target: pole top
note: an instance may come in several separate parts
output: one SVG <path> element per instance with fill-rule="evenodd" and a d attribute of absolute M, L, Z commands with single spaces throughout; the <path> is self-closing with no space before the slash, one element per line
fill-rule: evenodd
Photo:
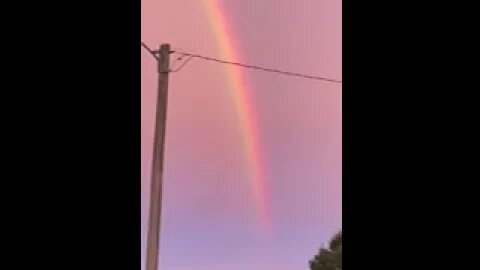
<path fill-rule="evenodd" d="M 170 44 L 166 43 L 162 44 L 161 43 L 160 50 L 160 51 L 165 50 L 171 51 L 170 50 L 170 46 L 171 48 Z"/>
<path fill-rule="evenodd" d="M 159 52 L 158 71 L 160 73 L 166 73 L 170 72 L 169 65 L 169 56 L 171 53 L 170 46 L 171 45 L 167 43 L 165 44 L 161 44 Z"/>

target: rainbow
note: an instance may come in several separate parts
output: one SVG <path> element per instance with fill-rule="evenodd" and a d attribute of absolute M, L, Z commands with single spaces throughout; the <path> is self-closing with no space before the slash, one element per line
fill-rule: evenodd
<path fill-rule="evenodd" d="M 258 123 L 256 118 L 247 80 L 245 75 L 239 67 L 230 66 L 225 69 L 227 80 L 232 96 L 240 126 L 243 146 L 245 150 L 245 159 L 250 170 L 250 184 L 252 191 L 257 214 L 262 225 L 268 225 L 269 217 L 267 206 L 266 177 L 264 169 L 259 141 Z M 226 17 L 226 13 L 217 0 L 204 0 L 203 5 L 205 9 L 222 57 L 227 60 L 241 62 L 238 47 L 234 46 L 239 42 L 235 42 L 232 29 Z"/>

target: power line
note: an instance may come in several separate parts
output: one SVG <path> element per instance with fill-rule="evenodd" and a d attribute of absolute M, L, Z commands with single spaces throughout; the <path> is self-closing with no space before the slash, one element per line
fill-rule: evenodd
<path fill-rule="evenodd" d="M 159 59 L 159 57 L 155 54 L 159 53 L 152 50 L 142 41 L 141 43 L 142 47 L 146 50 L 158 61 Z"/>
<path fill-rule="evenodd" d="M 289 76 L 294 76 L 309 79 L 321 80 L 326 81 L 338 83 L 342 83 L 342 81 L 338 80 L 332 79 L 316 76 L 309 75 L 298 73 L 291 72 L 259 66 L 251 65 L 235 62 L 219 59 L 205 56 L 197 54 L 193 54 L 184 52 L 177 52 L 179 53 L 186 56 L 190 56 L 195 58 L 199 58 L 204 60 L 218 62 L 218 63 L 234 65 L 246 68 L 260 70 L 268 72 L 277 73 Z"/>
<path fill-rule="evenodd" d="M 190 61 L 192 58 L 196 58 L 209 61 L 217 62 L 217 63 L 233 65 L 238 66 L 245 68 L 259 70 L 269 72 L 276 73 L 289 76 L 299 77 L 307 79 L 319 80 L 337 83 L 342 83 L 342 81 L 328 78 L 292 72 L 269 68 L 260 66 L 250 65 L 242 63 L 229 61 L 205 56 L 202 55 L 179 51 L 172 51 L 169 53 L 177 53 L 183 56 L 189 56 L 186 62 Z M 158 60 L 158 57 L 155 55 L 159 52 L 150 50 L 142 41 L 142 46 L 146 49 Z M 172 72 L 176 72 L 185 66 L 185 62 L 182 66 Z"/>
<path fill-rule="evenodd" d="M 194 58 L 194 57 L 191 56 L 181 64 L 181 66 L 176 69 L 170 71 L 173 72 L 177 72 L 181 70 L 186 64 Z M 180 58 L 179 56 L 173 64 L 172 63 L 172 68 L 173 68 L 175 63 L 178 61 L 182 60 L 183 59 L 182 55 Z"/>

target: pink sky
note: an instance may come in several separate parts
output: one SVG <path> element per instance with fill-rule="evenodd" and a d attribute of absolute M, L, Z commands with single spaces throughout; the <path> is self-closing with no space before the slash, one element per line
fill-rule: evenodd
<path fill-rule="evenodd" d="M 164 183 L 164 206 L 160 258 L 160 270 L 308 270 L 308 263 L 322 243 L 327 243 L 330 237 L 341 228 L 341 84 L 301 79 L 256 71 L 244 70 L 252 88 L 266 170 L 268 175 L 269 203 L 273 236 L 267 238 L 257 227 L 254 205 L 250 200 L 251 192 L 238 129 L 239 125 L 227 87 L 225 70 L 231 67 L 195 59 L 180 72 L 170 75 Z M 215 0 L 222 3 L 227 18 L 237 41 L 236 46 L 247 63 L 321 76 L 341 79 L 341 0 L 262 0 Z M 202 0 L 142 0 L 142 40 L 152 47 L 157 47 L 162 43 L 170 43 L 172 47 L 195 53 L 222 58 L 202 4 Z M 156 89 L 156 64 L 151 56 L 142 51 L 141 57 L 142 65 L 142 188 L 142 269 L 144 269 L 154 117 Z"/>

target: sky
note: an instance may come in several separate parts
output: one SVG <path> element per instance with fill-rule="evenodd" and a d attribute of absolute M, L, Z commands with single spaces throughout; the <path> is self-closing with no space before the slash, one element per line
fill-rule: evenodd
<path fill-rule="evenodd" d="M 315 254 L 342 226 L 342 113 L 342 84 L 304 79 L 260 71 L 244 69 L 198 59 L 194 59 L 180 71 L 170 74 L 165 154 L 164 189 L 159 270 L 308 270 L 308 262 Z M 341 0 L 142 0 L 141 40 L 155 49 L 162 43 L 169 43 L 175 49 L 217 58 L 342 80 Z M 141 199 L 141 248 L 142 269 L 145 269 L 146 235 L 147 231 L 157 75 L 155 59 L 142 49 L 141 54 Z M 268 214 L 262 214 L 261 204 Z M 216 7 L 217 13 L 212 12 L 212 7 Z"/>

